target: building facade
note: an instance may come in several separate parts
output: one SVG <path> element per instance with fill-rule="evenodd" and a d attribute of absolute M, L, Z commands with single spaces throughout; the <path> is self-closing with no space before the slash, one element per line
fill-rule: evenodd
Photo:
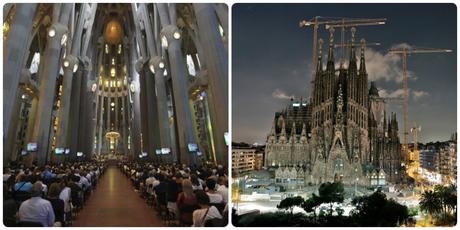
<path fill-rule="evenodd" d="M 441 175 L 443 183 L 452 184 L 452 183 L 456 183 L 457 173 L 457 149 L 456 151 L 457 143 L 457 135 L 455 132 L 452 136 L 451 140 L 447 143 L 447 145 L 441 148 L 439 156 L 439 172 Z"/>
<path fill-rule="evenodd" d="M 232 174 L 235 176 L 249 172 L 254 171 L 256 168 L 256 164 L 257 158 L 256 149 L 254 148 L 232 148 Z"/>
<path fill-rule="evenodd" d="M 356 30 L 352 30 L 351 47 L 348 66 L 344 67 L 343 60 L 337 70 L 334 58 L 334 47 L 333 30 L 331 30 L 326 68 L 323 67 L 322 54 L 322 39 L 318 43 L 318 58 L 313 85 L 311 100 L 296 100 L 292 99 L 287 108 L 275 114 L 272 128 L 267 138 L 265 153 L 265 165 L 275 167 L 299 166 L 305 169 L 304 183 L 318 184 L 328 181 L 341 181 L 346 184 L 370 184 L 370 174 L 377 172 L 377 176 L 383 174 L 387 181 L 396 182 L 400 180 L 401 152 L 396 114 L 387 115 L 385 98 L 379 96 L 378 90 L 372 81 L 369 87 L 364 55 L 365 47 L 365 40 L 361 39 L 361 47 L 360 64 L 358 68 L 354 42 Z"/>

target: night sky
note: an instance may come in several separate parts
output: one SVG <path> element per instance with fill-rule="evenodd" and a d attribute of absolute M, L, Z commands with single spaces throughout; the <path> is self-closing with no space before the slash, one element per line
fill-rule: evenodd
<path fill-rule="evenodd" d="M 307 98 L 310 94 L 310 88 L 313 27 L 299 28 L 299 21 L 304 19 L 309 20 L 316 16 L 356 18 L 387 18 L 386 25 L 357 27 L 356 41 L 365 38 L 367 42 L 380 42 L 381 46 L 369 46 L 366 52 L 366 65 L 370 80 L 375 80 L 381 96 L 390 97 L 399 97 L 402 92 L 401 72 L 402 64 L 399 57 L 387 54 L 389 48 L 407 44 L 417 47 L 442 48 L 452 49 L 453 53 L 425 54 L 413 54 L 408 59 L 410 97 L 409 114 L 410 128 L 414 121 L 423 128 L 419 138 L 423 142 L 448 140 L 457 127 L 456 114 L 457 97 L 456 64 L 457 21 L 455 5 L 451 4 L 234 4 L 232 11 L 232 135 L 232 141 L 264 144 L 271 127 L 274 113 L 286 107 L 291 96 Z M 398 113 L 401 142 L 403 125 L 401 103 L 390 103 L 389 110 Z M 325 42 L 322 54 L 327 54 L 328 40 L 328 33 L 322 25 L 319 35 Z M 335 49 L 336 66 L 339 62 L 340 50 Z M 340 34 L 337 30 L 335 36 L 335 43 L 340 42 Z M 349 40 L 351 32 L 347 33 Z"/>

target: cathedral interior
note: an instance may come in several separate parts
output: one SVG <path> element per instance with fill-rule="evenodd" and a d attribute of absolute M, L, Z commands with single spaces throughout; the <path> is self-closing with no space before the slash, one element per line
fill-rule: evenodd
<path fill-rule="evenodd" d="M 228 10 L 226 4 L 109 3 L 105 4 L 85 3 L 60 3 L 52 4 L 28 3 L 24 4 L 5 4 L 3 11 L 3 83 L 3 138 L 4 144 L 3 161 L 5 166 L 11 162 L 39 165 L 69 161 L 109 158 L 120 158 L 134 160 L 148 160 L 167 163 L 200 164 L 204 162 L 227 165 L 228 103 Z"/>
<path fill-rule="evenodd" d="M 313 184 L 336 181 L 341 181 L 345 184 L 374 185 L 383 185 L 388 182 L 397 183 L 401 178 L 401 150 L 398 132 L 398 122 L 394 113 L 388 114 L 385 98 L 380 97 L 375 81 L 369 84 L 365 56 L 366 43 L 363 38 L 359 43 L 355 43 L 356 30 L 352 27 L 348 63 L 343 58 L 336 67 L 334 56 L 334 32 L 333 27 L 330 31 L 329 46 L 325 65 L 323 64 L 322 51 L 323 40 L 319 38 L 318 45 L 317 63 L 310 100 L 302 99 L 292 99 L 286 108 L 275 114 L 272 128 L 267 137 L 265 152 L 265 167 L 277 167 L 276 174 L 277 181 L 281 183 L 288 181 L 303 185 L 308 183 Z M 361 45 L 359 61 L 359 68 L 355 50 L 357 45 Z"/>

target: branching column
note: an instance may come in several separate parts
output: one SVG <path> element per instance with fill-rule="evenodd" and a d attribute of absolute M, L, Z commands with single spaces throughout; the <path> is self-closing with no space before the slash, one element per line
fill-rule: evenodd
<path fill-rule="evenodd" d="M 174 99 L 174 104 L 176 113 L 175 115 L 177 122 L 177 128 L 178 132 L 177 135 L 179 140 L 180 162 L 186 164 L 192 164 L 196 163 L 196 154 L 189 153 L 188 144 L 196 144 L 193 128 L 191 110 L 189 105 L 187 72 L 181 47 L 180 32 L 176 26 L 169 25 L 164 27 L 161 33 L 162 39 L 164 41 L 162 45 L 167 48 L 170 66 L 172 80 Z"/>
<path fill-rule="evenodd" d="M 200 36 L 202 47 L 205 61 L 206 61 L 209 74 L 208 76 L 210 97 L 212 101 L 210 104 L 211 119 L 215 129 L 213 131 L 217 154 L 217 161 L 227 165 L 227 147 L 224 140 L 224 133 L 228 131 L 228 60 L 227 53 L 218 30 L 218 24 L 214 9 L 211 4 L 198 4 L 194 4 L 195 14 L 197 18 L 198 29 Z"/>
<path fill-rule="evenodd" d="M 40 82 L 39 93 L 39 101 L 37 115 L 32 140 L 38 143 L 37 154 L 38 165 L 43 165 L 48 161 L 51 150 L 49 147 L 50 143 L 50 137 L 54 99 L 56 86 L 56 80 L 60 67 L 61 44 L 62 36 L 67 32 L 68 16 L 72 7 L 72 4 L 63 4 L 60 21 L 52 24 L 48 30 L 47 37 L 48 38 L 47 45 L 45 52 L 45 60 L 40 64 L 43 65 L 42 71 L 39 75 Z"/>
<path fill-rule="evenodd" d="M 21 71 L 25 63 L 25 56 L 28 52 L 28 48 L 26 45 L 30 38 L 27 35 L 31 34 L 33 22 L 33 17 L 30 15 L 34 15 L 36 10 L 37 4 L 33 3 L 26 4 L 16 4 L 16 12 L 11 24 L 7 39 L 3 45 L 4 49 L 3 58 L 3 98 L 8 100 L 3 100 L 3 135 L 5 140 L 5 135 L 7 135 L 12 124 L 11 119 L 15 119 L 13 116 L 14 107 L 18 100 L 12 100 L 17 96 L 19 82 L 20 78 L 19 77 Z M 9 154 L 4 154 L 4 162 L 8 162 L 8 158 Z"/>

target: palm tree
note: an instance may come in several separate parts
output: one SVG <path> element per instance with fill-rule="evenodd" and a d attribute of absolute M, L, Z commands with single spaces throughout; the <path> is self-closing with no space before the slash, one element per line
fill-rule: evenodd
<path fill-rule="evenodd" d="M 434 216 L 432 215 L 438 213 L 443 210 L 442 209 L 443 207 L 438 195 L 433 191 L 426 191 L 422 194 L 422 198 L 419 203 L 420 207 L 421 210 L 424 211 L 428 212 L 430 215 L 430 216 Z"/>

